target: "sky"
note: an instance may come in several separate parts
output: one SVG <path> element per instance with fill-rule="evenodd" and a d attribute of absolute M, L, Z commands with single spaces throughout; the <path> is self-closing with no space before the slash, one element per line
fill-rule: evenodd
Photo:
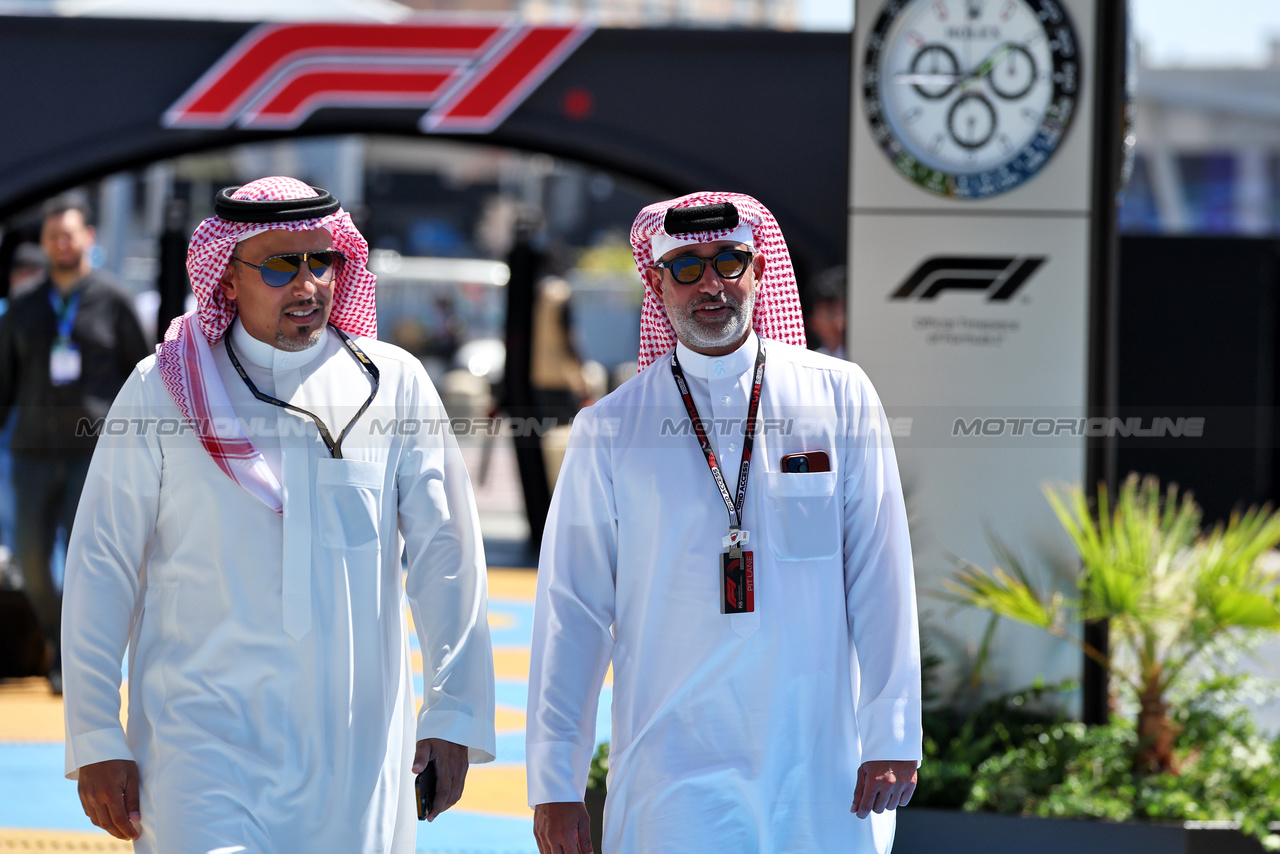
<path fill-rule="evenodd" d="M 1271 39 L 1280 40 L 1280 0 L 1130 0 L 1133 25 L 1143 52 L 1144 64 L 1160 66 L 1175 65 L 1215 66 L 1265 65 L 1269 60 Z M 804 29 L 838 30 L 851 28 L 853 0 L 796 0 Z"/>

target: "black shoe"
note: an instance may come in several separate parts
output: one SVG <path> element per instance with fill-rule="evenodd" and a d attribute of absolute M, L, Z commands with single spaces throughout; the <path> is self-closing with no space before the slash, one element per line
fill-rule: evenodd
<path fill-rule="evenodd" d="M 61 670 L 57 669 L 50 672 L 48 675 L 51 691 L 55 696 L 61 696 L 63 693 L 63 682 Z"/>

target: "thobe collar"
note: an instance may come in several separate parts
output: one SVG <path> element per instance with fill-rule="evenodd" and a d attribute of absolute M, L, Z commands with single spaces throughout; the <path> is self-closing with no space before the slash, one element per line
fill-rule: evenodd
<path fill-rule="evenodd" d="M 324 336 L 314 345 L 304 350 L 298 351 L 283 350 L 256 338 L 247 332 L 237 315 L 231 327 L 232 344 L 239 357 L 261 368 L 276 372 L 296 370 L 310 363 L 324 350 Z"/>
<path fill-rule="evenodd" d="M 676 353 L 681 369 L 689 376 L 694 376 L 704 379 L 726 376 L 738 376 L 751 370 L 758 352 L 759 340 L 753 329 L 739 348 L 731 353 L 719 356 L 709 356 L 695 352 L 679 341 L 676 346 Z"/>

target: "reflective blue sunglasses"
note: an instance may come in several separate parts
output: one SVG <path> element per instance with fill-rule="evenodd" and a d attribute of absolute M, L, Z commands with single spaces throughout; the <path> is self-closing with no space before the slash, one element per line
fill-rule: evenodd
<path fill-rule="evenodd" d="M 290 283 L 298 275 L 304 263 L 316 281 L 321 284 L 328 284 L 334 281 L 341 272 L 346 260 L 342 254 L 334 249 L 315 252 L 279 255 L 268 257 L 260 264 L 253 264 L 233 255 L 232 260 L 242 263 L 259 271 L 265 284 L 274 288 L 282 287 Z"/>

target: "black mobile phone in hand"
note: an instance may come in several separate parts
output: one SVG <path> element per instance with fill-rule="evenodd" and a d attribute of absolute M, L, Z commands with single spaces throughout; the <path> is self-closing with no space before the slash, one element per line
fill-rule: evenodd
<path fill-rule="evenodd" d="M 430 761 L 421 773 L 415 778 L 415 788 L 418 816 L 419 821 L 425 820 L 433 809 L 436 792 L 437 778 L 434 761 Z"/>

